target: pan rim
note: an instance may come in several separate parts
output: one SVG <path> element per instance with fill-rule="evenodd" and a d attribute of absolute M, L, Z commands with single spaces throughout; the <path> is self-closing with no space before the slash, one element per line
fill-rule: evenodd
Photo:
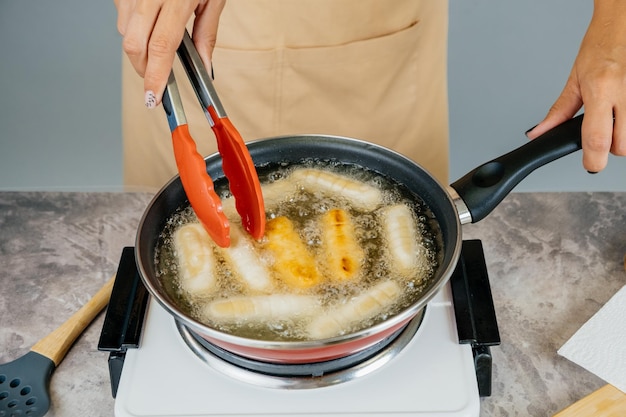
<path fill-rule="evenodd" d="M 447 226 L 453 228 L 455 238 L 442 248 L 442 263 L 438 275 L 433 278 L 433 282 L 416 301 L 386 320 L 355 332 L 330 338 L 304 341 L 274 341 L 248 338 L 234 335 L 212 328 L 185 314 L 167 297 L 163 297 L 162 292 L 153 281 L 150 273 L 145 266 L 142 250 L 145 245 L 142 238 L 147 220 L 152 213 L 154 207 L 167 197 L 168 190 L 177 187 L 180 182 L 178 174 L 169 180 L 153 197 L 149 203 L 140 220 L 135 242 L 136 263 L 142 282 L 161 307 L 183 324 L 202 335 L 242 347 L 278 351 L 294 351 L 311 350 L 334 346 L 366 338 L 377 334 L 404 321 L 408 321 L 423 309 L 447 283 L 454 271 L 460 256 L 462 236 L 461 224 L 456 206 L 447 188 L 443 186 L 426 170 L 418 164 L 399 153 L 379 145 L 362 140 L 343 136 L 320 134 L 300 134 L 296 135 L 285 135 L 254 140 L 246 143 L 254 160 L 256 151 L 266 151 L 269 145 L 279 146 L 287 141 L 291 146 L 309 143 L 313 138 L 317 144 L 333 143 L 394 160 L 408 169 L 417 170 L 419 176 L 437 188 L 429 190 L 441 200 L 438 204 L 442 207 L 446 205 L 452 214 L 445 219 L 437 219 L 438 222 L 447 221 Z M 217 152 L 204 158 L 212 178 L 224 177 L 220 163 L 221 157 Z M 432 205 L 425 201 L 428 206 L 432 209 Z"/>

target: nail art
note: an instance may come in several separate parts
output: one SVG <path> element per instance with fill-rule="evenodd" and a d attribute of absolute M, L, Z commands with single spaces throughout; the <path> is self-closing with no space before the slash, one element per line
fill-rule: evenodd
<path fill-rule="evenodd" d="M 145 92 L 145 106 L 150 109 L 152 109 L 156 107 L 157 99 L 156 101 L 156 96 L 154 92 L 150 90 L 149 90 Z"/>

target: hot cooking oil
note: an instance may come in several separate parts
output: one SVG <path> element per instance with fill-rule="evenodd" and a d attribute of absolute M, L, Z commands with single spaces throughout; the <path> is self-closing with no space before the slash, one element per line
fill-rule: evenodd
<path fill-rule="evenodd" d="M 315 266 L 323 278 L 318 284 L 304 290 L 298 289 L 298 294 L 317 297 L 318 307 L 287 316 L 266 317 L 262 320 L 234 317 L 230 320 L 216 320 L 208 314 L 206 306 L 214 300 L 236 297 L 257 297 L 265 303 L 272 294 L 284 294 L 294 291 L 280 277 L 280 271 L 272 270 L 273 254 L 264 248 L 266 238 L 252 242 L 259 257 L 271 273 L 273 286 L 270 294 L 253 293 L 237 276 L 237 269 L 228 263 L 216 248 L 218 290 L 210 294 L 190 294 L 182 290 L 178 284 L 177 255 L 172 243 L 172 236 L 177 227 L 197 220 L 190 206 L 181 207 L 169 220 L 159 239 L 155 260 L 157 273 L 168 294 L 176 300 L 180 308 L 199 322 L 221 331 L 248 338 L 280 341 L 311 340 L 307 330 L 311 319 L 320 313 L 348 303 L 376 283 L 389 279 L 396 280 L 401 286 L 403 295 L 392 305 L 386 306 L 375 316 L 356 320 L 341 330 L 341 334 L 352 333 L 380 322 L 401 311 L 418 299 L 434 274 L 440 262 L 441 244 L 440 231 L 432 213 L 419 197 L 382 175 L 355 165 L 345 165 L 311 160 L 296 166 L 274 165 L 262 168 L 259 172 L 265 199 L 267 221 L 283 217 L 289 219 L 306 249 L 315 260 Z M 324 243 L 320 220 L 327 212 L 337 209 L 344 211 L 353 223 L 355 238 L 363 253 L 358 275 L 346 281 L 332 279 L 324 254 Z M 419 261 L 410 276 L 393 275 L 387 249 L 394 244 L 394 237 L 384 234 L 380 220 L 381 208 L 401 203 L 409 207 L 414 217 L 419 253 L 415 254 Z M 351 182 L 333 184 L 333 193 L 302 186 L 296 182 L 289 183 L 293 171 L 302 169 L 324 170 L 338 176 L 339 180 Z M 380 207 L 366 212 L 345 195 L 349 193 L 335 192 L 342 187 L 350 187 L 353 181 L 381 191 Z M 233 206 L 226 182 L 216 182 L 216 190 L 221 194 L 225 207 Z M 237 221 L 237 216 L 230 212 L 232 223 Z"/>

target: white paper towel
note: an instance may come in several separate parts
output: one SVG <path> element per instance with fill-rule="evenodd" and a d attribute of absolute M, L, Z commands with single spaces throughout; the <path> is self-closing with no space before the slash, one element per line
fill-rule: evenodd
<path fill-rule="evenodd" d="M 559 354 L 593 373 L 622 391 L 626 393 L 626 286 L 624 286 L 588 321 L 558 350 Z"/>

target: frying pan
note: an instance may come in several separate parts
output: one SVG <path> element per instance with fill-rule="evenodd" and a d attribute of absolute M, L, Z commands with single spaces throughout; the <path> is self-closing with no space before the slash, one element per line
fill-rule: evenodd
<path fill-rule="evenodd" d="M 355 164 L 377 172 L 404 186 L 430 208 L 439 224 L 441 231 L 441 250 L 439 266 L 420 298 L 397 314 L 380 323 L 356 332 L 322 340 L 302 341 L 265 341 L 236 336 L 222 332 L 196 321 L 177 306 L 177 302 L 166 291 L 155 270 L 155 251 L 159 236 L 168 218 L 178 209 L 188 204 L 179 178 L 175 177 L 160 190 L 149 204 L 140 222 L 135 245 L 137 264 L 142 279 L 149 292 L 174 319 L 210 342 L 232 353 L 256 360 L 278 363 L 313 363 L 343 357 L 360 351 L 388 337 L 418 315 L 428 303 L 447 282 L 453 272 L 459 257 L 462 239 L 461 224 L 477 222 L 489 214 L 520 181 L 537 168 L 580 149 L 582 115 L 566 122 L 534 140 L 471 171 L 448 187 L 443 186 L 428 172 L 411 160 L 389 149 L 364 141 L 337 136 L 309 135 L 287 136 L 265 139 L 248 143 L 249 151 L 258 168 L 277 163 L 297 164 L 312 159 L 335 161 L 342 164 Z M 224 178 L 218 154 L 205 159 L 208 174 L 213 178 Z"/>

